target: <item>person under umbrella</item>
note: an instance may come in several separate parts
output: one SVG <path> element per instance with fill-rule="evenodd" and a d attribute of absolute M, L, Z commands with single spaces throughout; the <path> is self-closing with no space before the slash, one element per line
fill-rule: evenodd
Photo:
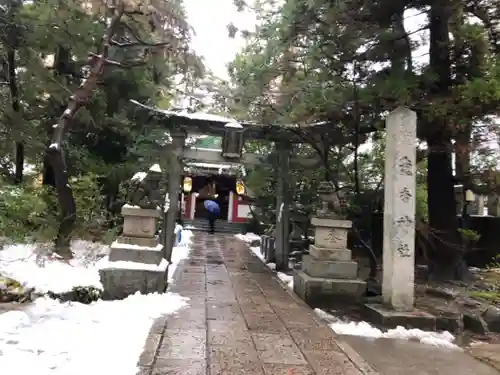
<path fill-rule="evenodd" d="M 216 201 L 212 200 L 206 200 L 204 203 L 204 207 L 205 207 L 208 213 L 208 222 L 209 220 L 210 233 L 213 234 L 215 233 L 215 223 L 218 218 L 220 214 L 220 207 L 218 203 Z"/>

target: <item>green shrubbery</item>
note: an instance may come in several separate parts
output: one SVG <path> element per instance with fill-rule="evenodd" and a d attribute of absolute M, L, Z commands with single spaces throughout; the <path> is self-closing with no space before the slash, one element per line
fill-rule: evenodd
<path fill-rule="evenodd" d="M 56 299 L 62 302 L 66 302 L 70 301 L 79 302 L 85 304 L 89 304 L 98 300 L 102 298 L 102 290 L 98 289 L 94 287 L 80 287 L 75 287 L 70 291 L 65 292 L 61 293 L 48 292 L 47 296 L 51 298 Z"/>
<path fill-rule="evenodd" d="M 56 194 L 52 188 L 44 186 L 26 185 L 15 186 L 7 185 L 0 188 L 0 236 L 18 242 L 45 240 L 52 240 L 57 232 L 59 217 L 59 207 Z M 89 174 L 70 179 L 77 208 L 77 218 L 74 236 L 80 238 L 97 239 L 106 236 L 106 211 L 103 203 L 104 199 L 100 191 L 96 175 Z"/>

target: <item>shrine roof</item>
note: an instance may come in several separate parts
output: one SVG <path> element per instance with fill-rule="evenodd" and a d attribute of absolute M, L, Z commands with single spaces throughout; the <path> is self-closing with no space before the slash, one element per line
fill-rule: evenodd
<path fill-rule="evenodd" d="M 252 122 L 239 121 L 235 119 L 203 112 L 189 113 L 186 111 L 178 111 L 166 110 L 140 103 L 134 100 L 130 101 L 136 105 L 155 121 L 164 125 L 168 130 L 179 130 L 219 137 L 224 136 L 225 129 L 224 126 L 228 124 L 237 124 L 245 132 L 246 138 L 274 140 L 285 140 L 294 143 L 303 143 L 303 138 L 300 133 L 311 133 L 310 135 L 321 137 L 333 131 L 334 134 L 342 133 L 342 127 L 334 124 L 329 121 L 322 121 L 303 125 L 295 124 L 260 124 Z M 370 133 L 377 129 L 363 129 L 362 133 Z"/>

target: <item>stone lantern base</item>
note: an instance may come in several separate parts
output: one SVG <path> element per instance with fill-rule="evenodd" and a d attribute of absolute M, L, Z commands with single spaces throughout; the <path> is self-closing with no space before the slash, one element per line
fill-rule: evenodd
<path fill-rule="evenodd" d="M 358 269 L 357 263 L 352 260 L 350 250 L 346 248 L 347 244 L 347 234 L 352 225 L 351 221 L 333 219 L 313 218 L 312 223 L 315 227 L 315 244 L 310 246 L 309 254 L 303 257 L 302 269 L 294 274 L 294 291 L 306 302 L 311 305 L 328 304 L 342 298 L 357 299 L 366 291 L 366 282 L 357 279 Z"/>
<path fill-rule="evenodd" d="M 124 218 L 123 233 L 111 246 L 108 258 L 103 260 L 99 271 L 101 282 L 104 288 L 104 297 L 108 299 L 121 299 L 137 292 L 145 294 L 155 292 L 163 293 L 167 286 L 167 278 L 168 262 L 163 257 L 163 247 L 155 236 L 157 220 L 161 217 L 161 211 L 143 209 L 126 205 L 122 209 L 122 214 Z"/>

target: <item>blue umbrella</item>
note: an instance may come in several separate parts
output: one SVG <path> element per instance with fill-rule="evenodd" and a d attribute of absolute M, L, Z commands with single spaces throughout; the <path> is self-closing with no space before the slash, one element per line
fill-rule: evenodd
<path fill-rule="evenodd" d="M 212 200 L 206 200 L 204 203 L 204 207 L 211 213 L 216 215 L 220 214 L 220 207 L 218 203 Z"/>

